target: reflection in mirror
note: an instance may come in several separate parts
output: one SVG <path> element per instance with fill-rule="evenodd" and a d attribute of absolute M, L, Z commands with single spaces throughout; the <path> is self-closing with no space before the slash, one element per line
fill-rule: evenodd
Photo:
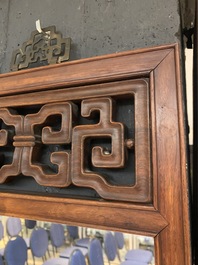
<path fill-rule="evenodd" d="M 7 264 L 21 265 L 25 264 L 34 265 L 68 265 L 83 265 L 87 264 L 92 265 L 138 265 L 155 264 L 154 257 L 154 241 L 152 237 L 129 234 L 118 232 L 108 231 L 90 228 L 71 226 L 64 224 L 57 224 L 40 221 L 35 221 L 10 217 L 1 216 L 0 221 L 0 254 Z M 82 263 L 80 263 L 81 257 L 82 259 Z"/>

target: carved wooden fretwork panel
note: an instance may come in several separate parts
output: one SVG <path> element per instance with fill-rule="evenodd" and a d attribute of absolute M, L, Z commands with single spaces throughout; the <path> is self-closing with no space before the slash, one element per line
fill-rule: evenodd
<path fill-rule="evenodd" d="M 55 187 L 67 187 L 71 184 L 82 187 L 87 187 L 95 189 L 101 197 L 108 199 L 144 202 L 151 202 L 151 190 L 149 132 L 148 83 L 143 80 L 138 80 L 100 85 L 101 94 L 98 90 L 98 86 L 82 87 L 84 98 L 78 98 L 79 88 L 73 89 L 73 98 L 68 99 L 67 90 L 61 90 L 63 94 L 61 100 L 55 97 L 61 93 L 51 95 L 54 103 L 44 103 L 37 105 L 43 92 L 35 98 L 27 95 L 27 103 L 30 97 L 37 107 L 33 112 L 30 106 L 20 106 L 20 95 L 12 100 L 16 104 L 10 108 L 0 108 L 1 129 L 1 153 L 6 163 L 2 163 L 0 171 L 0 183 L 4 183 L 21 174 L 25 176 L 31 176 L 41 185 Z M 6 159 L 5 149 L 12 150 L 12 159 Z M 118 114 L 120 108 L 126 110 L 122 116 L 130 116 L 127 120 Z M 121 170 L 119 174 L 112 179 L 111 170 Z M 49 155 L 49 161 L 44 160 L 42 154 L 46 153 L 47 147 Z M 134 172 L 124 173 L 129 166 Z"/>
<path fill-rule="evenodd" d="M 0 75 L 0 201 L 0 214 L 35 220 L 42 220 L 58 223 L 133 233 L 155 237 L 155 265 L 192 265 L 191 249 L 189 203 L 186 148 L 185 116 L 182 84 L 180 76 L 181 61 L 178 45 L 176 44 L 84 59 L 66 63 Z"/>

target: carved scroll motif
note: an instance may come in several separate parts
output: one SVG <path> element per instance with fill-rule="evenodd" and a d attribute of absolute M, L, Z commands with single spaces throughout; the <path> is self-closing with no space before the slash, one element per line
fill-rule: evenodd
<path fill-rule="evenodd" d="M 49 104 L 43 106 L 39 112 L 35 114 L 29 114 L 24 117 L 19 115 L 13 115 L 6 109 L 0 109 L 0 117 L 6 125 L 12 125 L 15 129 L 15 134 L 12 145 L 15 146 L 12 164 L 7 165 L 3 165 L 0 170 L 0 183 L 5 182 L 11 176 L 15 176 L 21 173 L 27 176 L 32 176 L 41 185 L 61 187 L 67 186 L 71 184 L 70 161 L 70 152 L 61 151 L 53 152 L 50 159 L 52 163 L 56 164 L 58 167 L 58 173 L 54 173 L 46 174 L 44 168 L 48 165 L 42 165 L 34 164 L 34 160 L 37 156 L 41 145 L 48 144 L 71 144 L 72 122 L 72 114 L 76 109 L 73 103 L 65 102 L 67 103 Z M 61 117 L 61 127 L 59 131 L 52 131 L 54 130 L 51 128 L 44 125 L 48 117 L 54 118 L 53 116 L 57 117 L 57 115 Z M 1 140 L 0 142 L 1 146 L 7 146 L 8 133 L 5 129 L 0 131 Z M 35 135 L 34 126 L 44 124 L 42 131 L 41 140 L 38 135 Z"/>
<path fill-rule="evenodd" d="M 75 106 L 71 103 L 67 102 L 66 103 L 52 104 L 45 105 L 38 113 L 25 116 L 24 125 L 24 130 L 26 134 L 34 136 L 34 127 L 40 124 L 44 124 L 47 118 L 51 116 L 51 118 L 56 115 L 61 116 L 61 127 L 59 131 L 55 131 L 51 128 L 46 126 L 42 129 L 41 142 L 43 144 L 71 144 L 72 124 L 72 113 Z M 22 160 L 22 173 L 27 176 L 33 176 L 37 182 L 41 185 L 60 187 L 64 187 L 71 184 L 70 159 L 70 152 L 60 151 L 52 153 L 50 159 L 51 163 L 58 165 L 58 173 L 56 174 L 53 173 L 49 174 L 45 173 L 44 166 L 40 166 L 36 164 L 32 161 L 33 157 L 37 156 L 40 149 L 36 146 L 26 146 L 23 151 Z"/>
<path fill-rule="evenodd" d="M 86 143 L 88 139 L 101 138 L 111 138 L 111 152 L 105 152 L 101 147 L 97 146 L 93 147 L 92 152 L 91 158 L 91 162 L 95 167 L 114 168 L 120 168 L 124 167 L 125 163 L 124 129 L 123 124 L 112 120 L 113 108 L 113 100 L 110 98 L 102 98 L 100 99 L 89 99 L 82 101 L 81 108 L 81 115 L 85 117 L 90 117 L 93 112 L 99 111 L 100 115 L 100 119 L 97 124 L 76 126 L 73 131 L 73 135 L 72 142 L 76 144 L 73 145 L 72 152 L 72 172 L 73 174 L 72 179 L 74 184 L 81 186 L 88 186 L 93 188 L 99 192 L 102 197 L 103 194 L 106 198 L 106 189 L 108 189 L 110 194 L 115 191 L 116 192 L 120 190 L 115 187 L 110 186 L 103 176 L 99 174 L 92 172 L 85 167 L 86 151 Z"/>
<path fill-rule="evenodd" d="M 11 134 L 13 130 L 11 130 L 12 126 L 14 129 L 16 134 L 20 134 L 22 132 L 23 128 L 23 117 L 21 116 L 10 113 L 7 108 L 3 108 L 1 109 L 0 110 L 0 119 L 4 124 L 8 126 L 8 129 L 1 129 L 0 132 L 0 146 L 4 146 L 4 147 L 8 146 L 8 145 L 11 140 Z M 21 148 L 16 147 L 14 151 L 11 163 L 3 165 L 0 169 L 0 183 L 4 183 L 7 179 L 17 175 L 20 173 L 20 167 L 22 152 Z M 5 158 L 5 154 L 1 155 L 1 161 L 6 159 Z"/>

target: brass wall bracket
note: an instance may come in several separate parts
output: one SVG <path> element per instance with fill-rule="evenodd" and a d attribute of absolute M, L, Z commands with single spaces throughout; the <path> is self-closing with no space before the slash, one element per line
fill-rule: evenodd
<path fill-rule="evenodd" d="M 62 38 L 62 34 L 60 32 L 56 32 L 56 26 L 51 26 L 42 29 L 42 31 L 35 30 L 31 34 L 30 40 L 23 43 L 22 47 L 13 52 L 10 69 L 13 71 L 21 70 L 21 69 L 37 67 L 40 65 L 54 64 L 69 60 L 70 48 L 71 42 L 71 38 Z"/>

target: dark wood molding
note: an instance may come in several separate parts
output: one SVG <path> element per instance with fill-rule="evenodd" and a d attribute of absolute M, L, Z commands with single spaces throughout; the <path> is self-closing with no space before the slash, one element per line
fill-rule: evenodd
<path fill-rule="evenodd" d="M 119 141 L 120 146 L 116 145 L 111 154 L 122 151 L 125 147 L 120 143 L 124 140 L 123 125 L 119 122 L 111 119 L 113 101 L 130 94 L 137 95 L 142 91 L 147 91 L 142 98 L 138 98 L 135 114 L 135 155 L 137 162 L 135 168 L 138 172 L 135 185 L 116 186 L 108 184 L 100 177 L 93 175 L 91 179 L 98 178 L 97 182 L 88 182 L 84 173 L 86 168 L 83 162 L 76 171 L 75 157 L 72 158 L 71 180 L 76 185 L 93 187 L 103 198 L 92 199 L 59 197 L 0 192 L 0 214 L 69 224 L 73 224 L 154 236 L 155 240 L 155 256 L 157 265 L 191 265 L 191 259 L 188 186 L 186 150 L 183 107 L 183 95 L 180 76 L 180 62 L 178 44 L 164 46 L 92 58 L 29 70 L 0 75 L 0 82 L 1 108 L 10 109 L 50 104 L 59 106 L 60 102 L 72 102 L 67 105 L 81 103 L 81 114 L 85 116 L 91 113 L 90 109 L 98 109 L 102 114 L 105 109 L 105 127 L 100 121 L 95 125 L 73 125 L 72 134 L 76 134 L 74 141 L 79 143 L 77 147 L 80 153 L 84 147 L 78 130 L 83 128 L 89 136 L 93 129 L 98 130 L 102 127 L 102 135 L 111 137 L 113 127 L 113 134 Z M 15 148 L 31 149 L 34 141 L 30 128 L 30 133 L 15 137 Z M 102 154 L 96 150 L 91 159 L 96 167 L 100 167 L 103 160 Z M 23 161 L 30 158 L 27 152 L 22 157 L 22 169 L 28 176 L 27 164 Z M 50 128 L 46 127 L 49 134 L 46 138 L 48 142 L 53 132 Z M 118 159 L 115 166 L 122 167 L 124 162 Z M 28 114 L 32 123 L 37 114 Z M 110 164 L 112 157 L 108 155 L 108 159 L 104 163 Z M 23 123 L 29 124 L 30 120 Z M 64 131 L 61 126 L 60 131 Z"/>

